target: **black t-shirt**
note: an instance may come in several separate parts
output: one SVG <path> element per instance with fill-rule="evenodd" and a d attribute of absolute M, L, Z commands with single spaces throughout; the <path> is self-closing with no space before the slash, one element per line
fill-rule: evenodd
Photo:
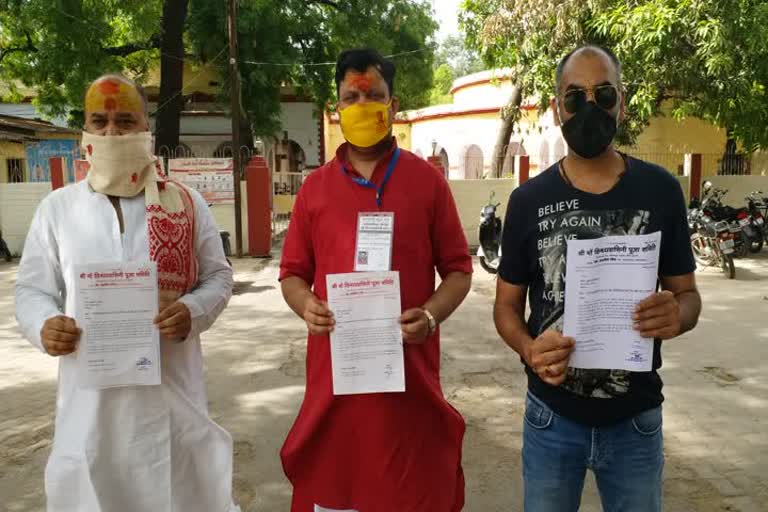
<path fill-rule="evenodd" d="M 548 329 L 562 330 L 565 292 L 566 239 L 588 239 L 614 235 L 640 235 L 662 231 L 659 276 L 676 276 L 690 273 L 695 270 L 686 217 L 686 205 L 682 190 L 676 178 L 658 166 L 626 156 L 626 171 L 612 190 L 598 195 L 581 191 L 566 183 L 556 165 L 521 186 L 511 194 L 504 224 L 502 256 L 499 272 L 501 278 L 508 283 L 527 286 L 531 313 L 527 323 L 530 335 L 535 338 Z M 593 370 L 569 368 L 566 382 L 556 388 L 545 383 L 527 366 L 529 390 L 560 415 L 583 424 L 595 426 L 611 424 L 628 418 L 663 403 L 662 382 L 656 370 L 662 366 L 660 340 L 654 340 L 653 370 L 649 372 L 630 372 L 622 370 Z"/>

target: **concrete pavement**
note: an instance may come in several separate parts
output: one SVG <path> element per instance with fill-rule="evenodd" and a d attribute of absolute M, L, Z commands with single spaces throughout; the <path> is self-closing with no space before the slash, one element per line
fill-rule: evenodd
<path fill-rule="evenodd" d="M 755 260 L 737 260 L 737 279 L 731 282 L 712 270 L 698 274 L 705 302 L 705 311 L 698 330 L 664 345 L 665 415 L 664 433 L 666 441 L 665 509 L 673 512 L 768 511 L 768 282 L 768 251 Z M 244 512 L 281 512 L 289 509 L 290 487 L 282 473 L 278 453 L 283 440 L 301 404 L 304 380 L 305 332 L 303 324 L 285 306 L 278 291 L 276 260 L 237 260 L 236 295 L 216 326 L 204 336 L 210 408 L 215 419 L 232 433 L 235 440 L 235 492 Z M 517 357 L 497 338 L 491 317 L 495 281 L 478 266 L 471 294 L 458 313 L 443 326 L 442 378 L 445 394 L 467 420 L 464 451 L 468 512 L 522 511 L 520 454 L 525 377 Z M 16 331 L 13 302 L 14 265 L 0 264 L 0 510 L 34 512 L 44 510 L 43 471 L 50 445 L 56 385 L 56 361 L 32 348 Z M 582 511 L 599 511 L 596 490 L 589 479 Z"/>

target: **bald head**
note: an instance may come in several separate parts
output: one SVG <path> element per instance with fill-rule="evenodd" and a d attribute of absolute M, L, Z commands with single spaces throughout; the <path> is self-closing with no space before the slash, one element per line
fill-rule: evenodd
<path fill-rule="evenodd" d="M 614 53 L 609 49 L 594 45 L 586 45 L 578 48 L 570 52 L 562 58 L 556 69 L 555 80 L 556 94 L 560 94 L 569 86 L 566 82 L 571 81 L 574 71 L 580 71 L 580 79 L 590 78 L 583 75 L 599 72 L 603 79 L 607 77 L 609 82 L 621 89 L 621 79 L 622 69 L 620 61 Z M 585 71 L 585 67 L 590 68 Z"/>
<path fill-rule="evenodd" d="M 147 100 L 142 88 L 130 79 L 118 74 L 107 74 L 96 79 L 89 87 L 85 96 L 85 117 L 86 121 L 85 130 L 90 133 L 97 135 L 120 135 L 149 131 L 148 110 Z"/>

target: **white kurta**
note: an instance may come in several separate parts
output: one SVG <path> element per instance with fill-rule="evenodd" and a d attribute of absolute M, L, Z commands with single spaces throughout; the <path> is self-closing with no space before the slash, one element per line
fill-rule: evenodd
<path fill-rule="evenodd" d="M 201 195 L 194 193 L 196 216 L 196 248 L 199 265 L 199 286 L 181 298 L 192 314 L 192 332 L 184 343 L 161 342 L 162 385 L 91 390 L 77 388 L 76 354 L 59 357 L 59 379 L 54 444 L 44 475 L 49 512 L 225 512 L 237 510 L 232 501 L 232 437 L 208 417 L 200 338 L 226 306 L 231 294 L 233 279 L 222 248 L 217 227 Z M 46 319 L 61 314 L 75 318 L 76 300 L 66 292 L 73 289 L 74 264 L 120 261 L 148 261 L 148 235 L 144 195 L 121 200 L 125 234 L 121 235 L 115 210 L 106 195 L 95 193 L 85 181 L 54 191 L 40 205 L 31 226 L 21 260 L 16 287 L 16 309 L 18 321 L 27 339 L 42 352 L 40 330 Z"/>

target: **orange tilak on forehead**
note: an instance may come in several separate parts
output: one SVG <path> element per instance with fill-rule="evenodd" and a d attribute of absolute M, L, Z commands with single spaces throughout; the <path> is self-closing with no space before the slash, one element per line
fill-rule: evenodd
<path fill-rule="evenodd" d="M 113 111 L 143 113 L 143 100 L 136 88 L 129 84 L 115 79 L 104 79 L 96 82 L 90 87 L 86 95 L 86 112 L 92 112 Z"/>
<path fill-rule="evenodd" d="M 370 91 L 373 86 L 382 82 L 382 79 L 380 75 L 372 70 L 369 70 L 364 73 L 353 71 L 348 72 L 345 78 L 345 82 L 348 87 L 352 87 L 366 93 Z"/>

